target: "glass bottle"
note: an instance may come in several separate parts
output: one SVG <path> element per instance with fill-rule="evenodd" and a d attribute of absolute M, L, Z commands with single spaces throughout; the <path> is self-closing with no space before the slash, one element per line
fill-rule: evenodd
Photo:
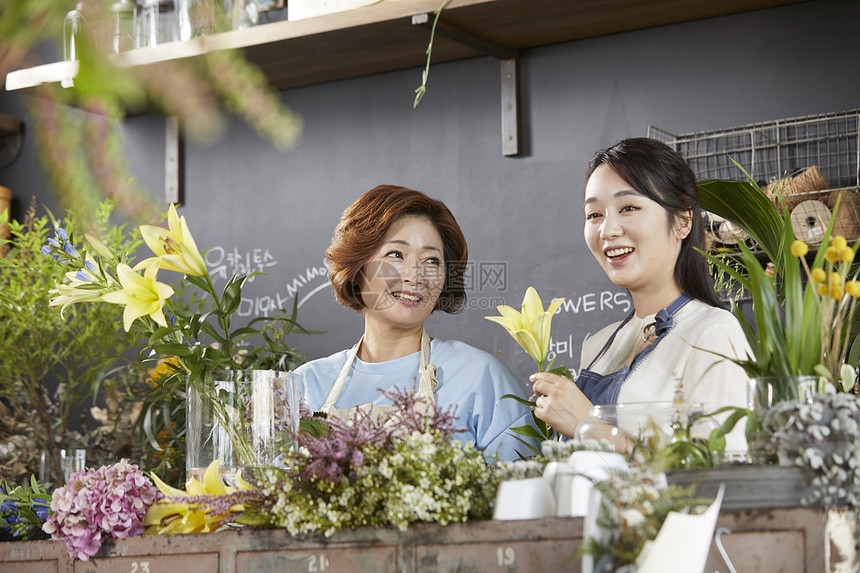
<path fill-rule="evenodd" d="M 113 35 L 112 40 L 112 47 L 113 53 L 120 53 L 135 48 L 135 36 L 137 25 L 136 21 L 137 13 L 137 4 L 132 0 L 121 0 L 111 5 Z"/>
<path fill-rule="evenodd" d="M 230 21 L 231 29 L 236 30 L 245 29 L 257 25 L 259 18 L 259 7 L 258 0 L 229 0 L 230 12 Z"/>
<path fill-rule="evenodd" d="M 177 19 L 174 0 L 146 0 L 141 10 L 138 43 L 139 47 L 153 46 L 164 43 L 174 41 L 178 39 L 176 31 L 177 27 L 176 19 Z"/>
<path fill-rule="evenodd" d="M 76 44 L 79 40 L 82 22 L 81 5 L 79 2 L 75 9 L 68 11 L 65 17 L 63 32 L 63 56 L 65 61 L 72 61 L 77 60 Z"/>

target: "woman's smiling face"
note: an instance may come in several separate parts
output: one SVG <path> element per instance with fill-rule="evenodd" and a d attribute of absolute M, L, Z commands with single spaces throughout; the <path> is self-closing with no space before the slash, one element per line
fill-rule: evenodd
<path fill-rule="evenodd" d="M 636 191 L 608 166 L 604 164 L 596 168 L 586 184 L 584 204 L 585 219 L 584 236 L 590 250 L 613 283 L 632 292 L 655 292 L 666 288 L 667 284 L 675 284 L 674 271 L 683 238 L 689 231 L 688 226 L 671 224 L 668 218 L 668 212 L 659 204 Z"/>
<path fill-rule="evenodd" d="M 430 220 L 424 217 L 407 215 L 396 221 L 390 228 L 383 242 L 372 258 L 365 264 L 357 282 L 365 307 L 365 317 L 383 322 L 395 327 L 405 328 L 421 325 L 431 313 L 444 286 L 445 278 L 445 264 L 443 242 L 440 234 Z"/>

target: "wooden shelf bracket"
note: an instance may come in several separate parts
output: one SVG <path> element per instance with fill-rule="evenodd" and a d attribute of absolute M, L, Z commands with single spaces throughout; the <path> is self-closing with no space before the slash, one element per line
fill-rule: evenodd
<path fill-rule="evenodd" d="M 501 80 L 500 84 L 501 100 L 501 116 L 502 150 L 504 156 L 515 156 L 521 153 L 520 132 L 518 55 L 517 50 L 493 42 L 440 17 L 436 26 L 436 34 L 440 35 L 498 59 L 500 63 Z M 429 12 L 412 16 L 412 24 L 431 30 L 433 26 Z"/>

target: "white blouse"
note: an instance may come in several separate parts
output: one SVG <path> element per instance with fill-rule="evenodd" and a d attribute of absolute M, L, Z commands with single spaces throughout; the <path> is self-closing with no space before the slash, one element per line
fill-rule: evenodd
<path fill-rule="evenodd" d="M 638 362 L 621 387 L 617 402 L 672 401 L 679 383 L 683 383 L 684 402 L 701 402 L 706 413 L 727 406 L 747 407 L 747 375 L 741 367 L 722 357 L 746 358 L 749 348 L 745 335 L 737 319 L 728 311 L 713 307 L 697 300 L 691 300 L 679 310 L 673 318 L 673 327 L 647 355 Z M 629 361 L 631 348 L 637 345 L 643 347 L 642 338 L 654 321 L 654 314 L 641 318 L 634 315 L 619 331 L 612 344 L 590 369 L 596 373 L 610 374 L 624 367 Z M 621 322 L 616 321 L 583 342 L 580 369 L 586 369 Z M 726 451 L 745 451 L 746 444 L 743 432 L 744 422 L 740 421 L 727 439 Z M 727 413 L 719 416 L 720 422 L 727 417 Z"/>

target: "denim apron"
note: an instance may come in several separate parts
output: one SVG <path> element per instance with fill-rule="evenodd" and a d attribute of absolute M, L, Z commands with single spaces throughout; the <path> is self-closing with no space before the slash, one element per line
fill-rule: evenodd
<path fill-rule="evenodd" d="M 673 326 L 673 317 L 691 298 L 685 292 L 666 308 L 659 311 L 655 316 L 655 333 L 657 337 L 653 343 L 638 354 L 630 364 L 613 373 L 603 375 L 590 370 L 612 344 L 616 336 L 621 329 L 634 315 L 635 310 L 630 313 L 613 333 L 604 346 L 592 361 L 589 366 L 581 371 L 575 382 L 577 386 L 594 405 L 616 403 L 622 386 L 629 373 L 637 366 L 660 341 Z"/>

